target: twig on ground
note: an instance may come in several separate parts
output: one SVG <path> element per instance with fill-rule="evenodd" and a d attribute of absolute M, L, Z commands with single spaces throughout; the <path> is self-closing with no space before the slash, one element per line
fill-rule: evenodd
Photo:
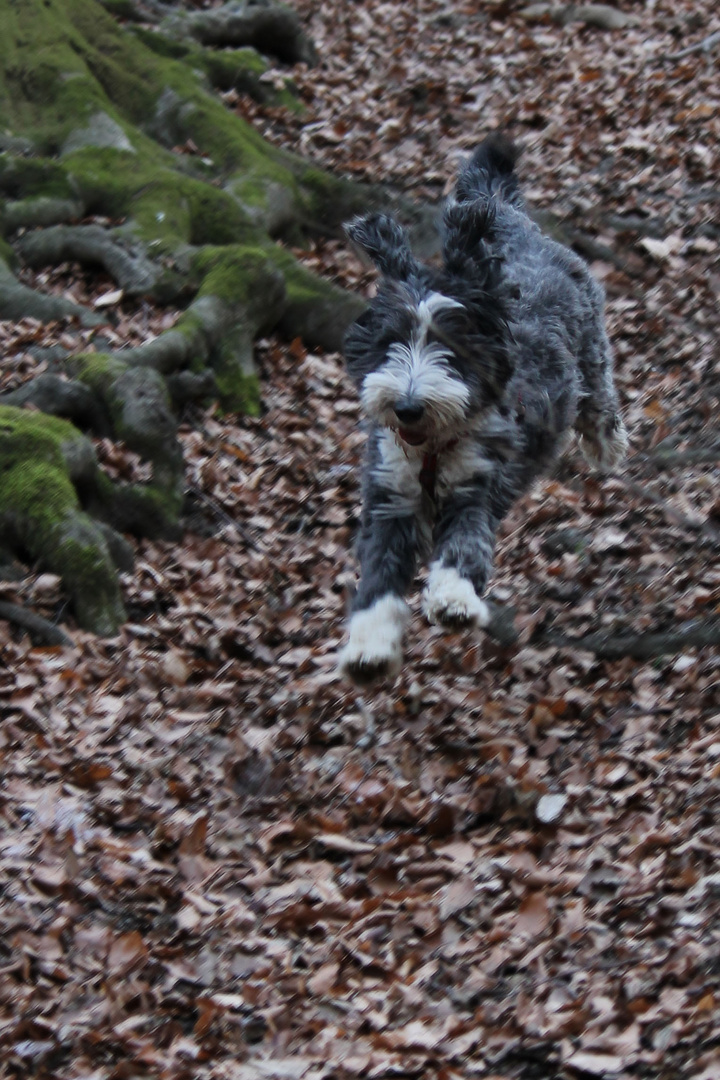
<path fill-rule="evenodd" d="M 661 471 L 697 464 L 711 464 L 720 463 L 720 446 L 706 448 L 690 449 L 682 451 L 659 448 L 643 456 L 643 464 L 651 466 Z"/>
<path fill-rule="evenodd" d="M 0 601 L 0 618 L 27 630 L 36 643 L 53 646 L 74 646 L 74 642 L 62 629 L 43 617 L 17 604 L 7 601 Z"/>
<path fill-rule="evenodd" d="M 663 54 L 660 58 L 661 60 L 676 61 L 694 53 L 701 52 L 709 53 L 714 46 L 720 42 L 720 31 L 715 31 L 698 42 L 675 53 L 669 54 Z"/>

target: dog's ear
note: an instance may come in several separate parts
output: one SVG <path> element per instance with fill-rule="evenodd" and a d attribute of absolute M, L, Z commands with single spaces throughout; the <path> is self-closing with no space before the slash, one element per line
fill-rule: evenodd
<path fill-rule="evenodd" d="M 494 207 L 491 201 L 485 198 L 477 198 L 471 202 L 451 201 L 446 205 L 443 216 L 444 236 L 443 252 L 446 268 L 452 273 L 462 275 L 469 269 L 487 266 L 490 256 L 484 241 L 492 237 L 495 215 Z"/>
<path fill-rule="evenodd" d="M 352 243 L 366 253 L 385 276 L 401 281 L 406 280 L 416 268 L 407 233 L 394 219 L 386 215 L 375 213 L 362 217 L 356 218 L 344 226 L 345 231 Z"/>

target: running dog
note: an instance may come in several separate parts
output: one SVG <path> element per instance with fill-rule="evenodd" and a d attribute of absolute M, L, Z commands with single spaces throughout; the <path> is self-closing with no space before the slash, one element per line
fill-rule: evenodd
<path fill-rule="evenodd" d="M 349 639 L 339 656 L 340 670 L 359 684 L 399 672 L 408 608 L 403 598 L 412 583 L 421 557 L 431 559 L 422 605 L 429 621 L 452 628 L 488 625 L 489 610 L 482 596 L 490 576 L 497 531 L 509 508 L 556 459 L 574 428 L 588 461 L 603 468 L 615 466 L 627 451 L 627 438 L 613 382 L 611 352 L 604 325 L 604 293 L 578 255 L 542 234 L 526 213 L 516 177 L 517 148 L 502 133 L 486 138 L 467 163 L 443 212 L 443 267 L 424 265 L 414 259 L 406 232 L 391 217 L 375 214 L 355 220 L 345 227 L 350 240 L 372 259 L 382 274 L 376 297 L 345 335 L 345 358 L 370 427 L 357 551 L 361 573 L 350 620 Z"/>

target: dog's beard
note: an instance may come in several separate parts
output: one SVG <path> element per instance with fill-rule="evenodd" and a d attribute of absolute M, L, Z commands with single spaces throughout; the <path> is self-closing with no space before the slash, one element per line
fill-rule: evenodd
<path fill-rule="evenodd" d="M 388 350 L 386 364 L 365 376 L 361 390 L 361 404 L 367 415 L 378 425 L 392 429 L 406 442 L 412 445 L 438 441 L 455 436 L 465 424 L 470 397 L 469 388 L 450 370 L 448 349 L 436 344 L 425 344 L 419 347 L 415 344 L 394 343 Z M 404 426 L 395 413 L 397 402 L 406 402 L 423 407 L 422 419 L 411 425 Z"/>

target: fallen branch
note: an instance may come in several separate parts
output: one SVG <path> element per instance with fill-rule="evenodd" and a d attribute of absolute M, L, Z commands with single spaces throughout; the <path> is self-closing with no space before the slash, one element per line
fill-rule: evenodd
<path fill-rule="evenodd" d="M 558 5 L 546 3 L 536 3 L 520 11 L 520 17 L 530 22 L 542 20 L 546 17 L 558 24 L 564 26 L 574 22 L 582 22 L 602 29 L 615 30 L 640 25 L 637 18 L 608 5 L 600 4 L 578 4 Z"/>
<path fill-rule="evenodd" d="M 671 449 L 658 449 L 643 456 L 643 464 L 651 466 L 661 471 L 674 469 L 697 464 L 714 464 L 720 461 L 720 446 L 706 448 L 690 449 L 682 451 Z"/>
<path fill-rule="evenodd" d="M 702 52 L 709 53 L 716 44 L 720 43 L 720 31 L 715 31 L 700 41 L 677 52 L 672 54 L 665 54 L 660 57 L 661 60 L 676 61 L 695 53 Z"/>
<path fill-rule="evenodd" d="M 52 372 L 47 372 L 39 375 L 29 382 L 12 391 L 0 396 L 0 404 L 11 405 L 23 408 L 30 405 L 47 414 L 62 417 L 71 421 L 83 430 L 91 430 L 98 435 L 109 435 L 111 430 L 106 416 L 96 395 L 85 385 L 74 380 L 64 378 Z"/>
<path fill-rule="evenodd" d="M 263 550 L 246 528 L 241 523 L 230 517 L 216 500 L 207 495 L 194 485 L 190 485 L 186 490 L 187 494 L 205 506 L 228 527 L 237 532 L 248 546 L 257 551 Z"/>
<path fill-rule="evenodd" d="M 17 604 L 7 601 L 0 601 L 0 618 L 16 625 L 28 631 L 34 642 L 51 646 L 74 646 L 72 639 L 60 628 L 41 616 Z"/>
<path fill-rule="evenodd" d="M 516 612 L 515 607 L 501 605 L 488 600 L 488 607 L 490 615 L 490 621 L 484 632 L 502 648 L 512 647 L 517 641 L 519 636 L 514 624 L 514 619 Z"/>
<path fill-rule="evenodd" d="M 622 477 L 623 482 L 630 493 L 637 498 L 653 505 L 660 509 L 670 523 L 695 532 L 710 532 L 716 536 L 716 530 L 712 529 L 704 518 L 696 517 L 690 517 L 676 510 L 669 501 L 655 494 L 648 489 L 647 484 L 641 484 L 631 480 L 627 477 Z"/>
<path fill-rule="evenodd" d="M 564 221 L 551 211 L 535 210 L 531 216 L 541 229 L 558 242 L 577 251 L 590 261 L 595 260 L 601 260 L 610 264 L 620 271 L 629 276 L 637 276 L 637 271 L 620 255 L 607 245 Z"/>
<path fill-rule="evenodd" d="M 622 629 L 589 634 L 579 638 L 573 638 L 566 635 L 549 633 L 538 638 L 541 643 L 592 652 L 601 659 L 614 660 L 626 657 L 646 661 L 670 654 L 679 653 L 694 647 L 700 648 L 720 645 L 720 618 L 703 621 L 698 619 L 678 626 L 674 630 L 639 632 Z"/>

